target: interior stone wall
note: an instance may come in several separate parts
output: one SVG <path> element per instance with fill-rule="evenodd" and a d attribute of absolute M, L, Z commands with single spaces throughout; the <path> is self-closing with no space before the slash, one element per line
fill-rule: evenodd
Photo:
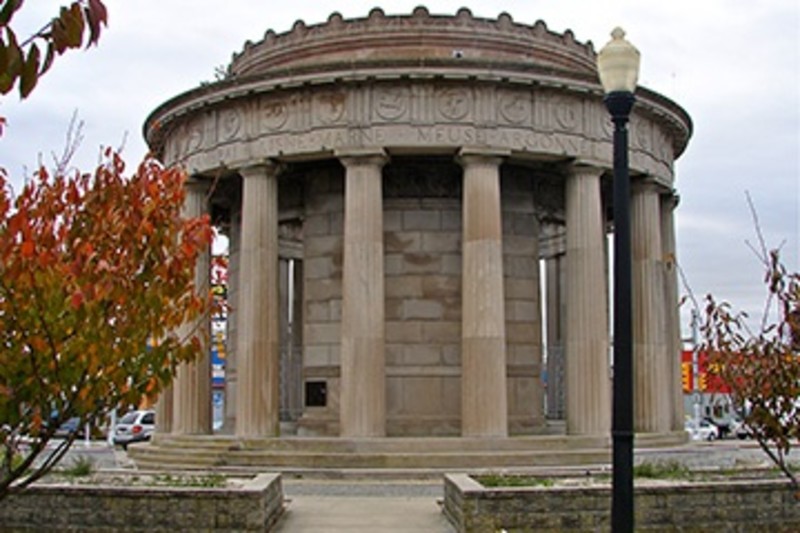
<path fill-rule="evenodd" d="M 386 334 L 388 415 L 386 431 L 390 434 L 421 435 L 457 435 L 460 431 L 461 251 L 462 220 L 460 200 L 451 198 L 408 198 L 385 198 L 384 211 L 386 299 Z"/>
<path fill-rule="evenodd" d="M 310 169 L 303 178 L 305 194 L 303 230 L 303 308 L 303 386 L 307 388 L 311 384 L 324 384 L 326 401 L 324 406 L 306 406 L 297 427 L 300 433 L 331 435 L 338 435 L 338 428 L 340 368 L 343 236 L 344 196 L 344 169 L 337 166 Z"/>
<path fill-rule="evenodd" d="M 401 160 L 384 168 L 384 246 L 386 301 L 387 434 L 391 436 L 454 435 L 460 434 L 461 402 L 461 245 L 462 237 L 461 168 L 449 158 L 440 160 Z M 343 204 L 344 172 L 338 167 L 311 169 L 304 175 L 305 195 L 303 234 L 304 272 L 304 339 L 303 362 L 304 383 L 323 382 L 327 393 L 326 406 L 306 406 L 298 427 L 302 433 L 338 435 L 339 357 L 342 282 Z M 502 182 L 509 411 L 509 426 L 512 433 L 532 433 L 542 426 L 541 343 L 538 244 L 539 229 L 531 175 L 516 172 L 503 177 Z"/>

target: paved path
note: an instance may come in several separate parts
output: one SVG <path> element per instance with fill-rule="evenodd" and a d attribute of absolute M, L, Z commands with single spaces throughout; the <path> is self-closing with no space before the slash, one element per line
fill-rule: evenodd
<path fill-rule="evenodd" d="M 275 531 L 281 533 L 326 532 L 433 532 L 450 533 L 455 531 L 446 520 L 437 501 L 443 497 L 442 482 L 392 482 L 380 483 L 360 481 L 311 481 L 283 480 L 284 494 L 289 501 L 287 511 Z"/>

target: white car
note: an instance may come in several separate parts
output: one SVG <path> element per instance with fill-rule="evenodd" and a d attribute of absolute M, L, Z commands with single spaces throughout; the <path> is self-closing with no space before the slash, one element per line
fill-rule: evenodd
<path fill-rule="evenodd" d="M 698 440 L 713 441 L 719 438 L 719 430 L 717 426 L 706 420 L 701 420 L 696 427 L 694 420 L 688 420 L 685 424 L 685 431 L 688 433 L 691 440 Z"/>
<path fill-rule="evenodd" d="M 127 445 L 132 442 L 136 442 L 145 441 L 150 439 L 155 429 L 155 412 L 151 410 L 138 410 L 129 412 L 122 417 L 114 428 L 113 440 L 114 444 L 120 444 L 123 448 L 127 449 Z"/>

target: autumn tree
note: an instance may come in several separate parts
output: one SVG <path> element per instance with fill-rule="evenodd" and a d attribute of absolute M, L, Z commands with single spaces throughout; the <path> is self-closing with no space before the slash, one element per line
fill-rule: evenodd
<path fill-rule="evenodd" d="M 764 314 L 757 330 L 750 329 L 746 313 L 735 311 L 729 303 L 717 301 L 711 294 L 706 297 L 704 324 L 701 328 L 703 339 L 700 349 L 710 355 L 711 368 L 730 388 L 733 405 L 742 415 L 745 428 L 774 463 L 791 481 L 794 487 L 798 488 L 798 481 L 788 462 L 788 453 L 800 440 L 800 410 L 798 402 L 800 395 L 800 273 L 787 271 L 780 258 L 779 250 L 767 250 L 752 208 L 760 245 L 753 248 L 764 268 L 764 282 L 767 292 Z"/>
<path fill-rule="evenodd" d="M 59 424 L 72 417 L 91 423 L 119 404 L 135 404 L 169 384 L 179 364 L 197 357 L 202 343 L 185 327 L 210 313 L 211 294 L 194 286 L 194 264 L 211 243 L 212 231 L 207 217 L 186 219 L 182 215 L 185 174 L 147 158 L 130 178 L 123 177 L 124 163 L 115 153 L 107 152 L 107 160 L 92 174 L 70 175 L 41 168 L 17 196 L 13 196 L 4 176 L 0 175 L 0 433 L 0 497 L 27 485 L 48 471 L 64 454 L 76 436 L 71 435 L 51 451 L 45 449 Z M 32 474 L 11 485 L 32 467 L 40 453 L 44 458 Z M 179 338 L 178 330 L 189 334 Z"/>
<path fill-rule="evenodd" d="M 12 26 L 13 17 L 23 6 L 23 0 L 0 0 L 0 94 L 8 94 L 18 84 L 20 96 L 25 99 L 35 87 L 39 78 L 48 71 L 57 56 L 68 50 L 82 47 L 85 43 L 89 46 L 97 43 L 103 26 L 107 24 L 107 10 L 101 0 L 86 0 L 74 1 L 68 6 L 61 7 L 59 13 L 44 25 L 40 30 L 20 41 Z"/>

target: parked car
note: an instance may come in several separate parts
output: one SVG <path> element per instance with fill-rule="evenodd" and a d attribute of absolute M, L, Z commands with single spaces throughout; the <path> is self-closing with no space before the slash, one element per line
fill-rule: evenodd
<path fill-rule="evenodd" d="M 155 429 L 155 412 L 151 410 L 137 410 L 135 411 L 130 411 L 121 418 L 114 428 L 113 440 L 114 444 L 118 444 L 127 449 L 128 443 L 146 441 L 150 439 Z"/>
<path fill-rule="evenodd" d="M 701 440 L 712 441 L 719 438 L 719 431 L 718 427 L 707 420 L 701 420 L 697 426 L 694 420 L 687 420 L 685 423 L 685 431 L 688 433 L 691 440 Z"/>

